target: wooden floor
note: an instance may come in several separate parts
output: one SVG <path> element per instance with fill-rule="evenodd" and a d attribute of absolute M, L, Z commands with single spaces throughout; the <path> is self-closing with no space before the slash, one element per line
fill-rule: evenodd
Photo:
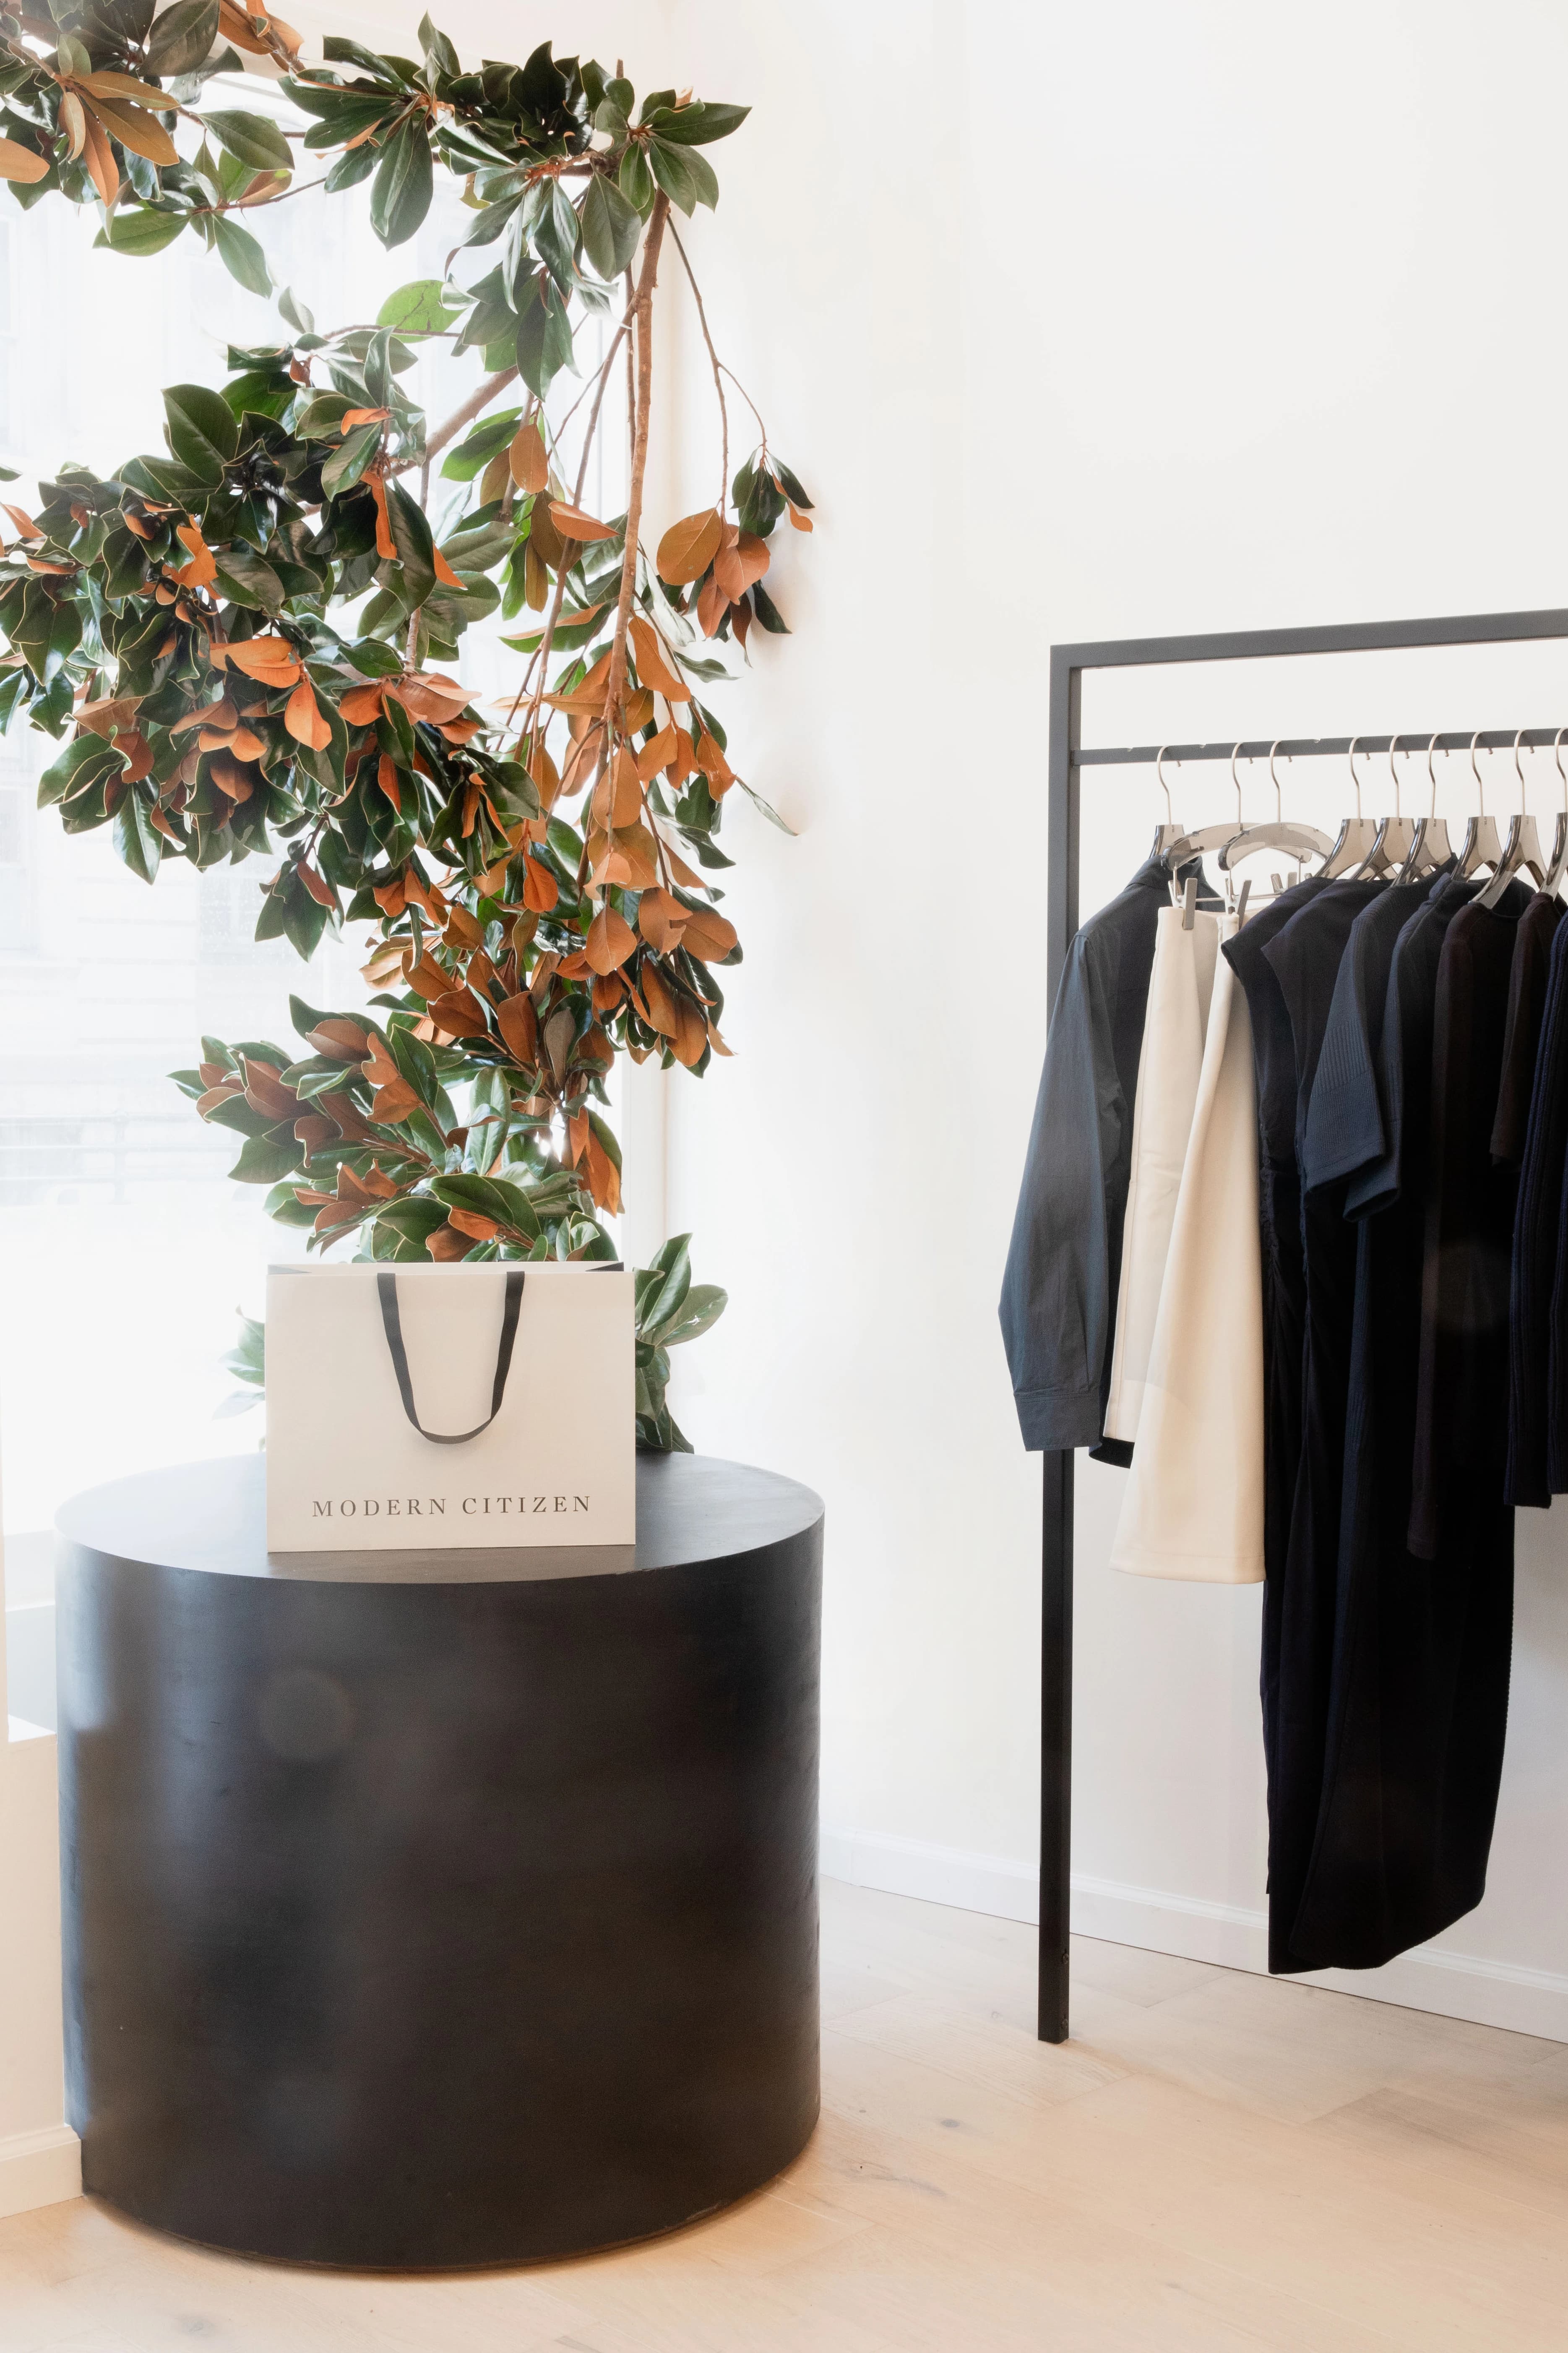
<path fill-rule="evenodd" d="M 723 2217 L 637 2251 L 529 2272 L 404 2282 L 253 2266 L 163 2241 L 79 2201 L 0 2222 L 0 2347 L 4 2353 L 135 2353 L 211 2343 L 216 2353 L 1163 2353 L 1267 2348 L 1302 2353 L 1563 2351 L 1568 2331 L 1568 2047 L 1108 1945 L 1076 1941 L 1075 2040 L 1055 2051 L 1032 2039 L 1032 1931 L 1005 1922 L 828 1883 L 824 1890 L 824 2116 L 809 2150 L 773 2189 Z"/>

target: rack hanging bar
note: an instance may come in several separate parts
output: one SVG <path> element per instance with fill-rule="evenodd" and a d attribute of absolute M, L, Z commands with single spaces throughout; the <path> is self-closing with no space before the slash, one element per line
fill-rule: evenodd
<path fill-rule="evenodd" d="M 1353 739 L 1359 752 L 1426 752 L 1429 744 L 1445 752 L 1468 750 L 1473 741 L 1470 730 L 1429 736 L 1426 733 L 1392 736 L 1362 733 L 1354 738 L 1343 737 L 1232 743 L 1077 748 L 1069 754 L 1072 766 L 1153 765 L 1162 749 L 1168 765 L 1225 760 L 1267 760 L 1272 751 L 1277 758 L 1346 757 Z M 1558 727 L 1523 729 L 1517 739 L 1524 747 L 1550 747 L 1558 740 Z M 1516 740 L 1515 729 L 1483 731 L 1474 740 L 1480 748 L 1512 748 Z"/>

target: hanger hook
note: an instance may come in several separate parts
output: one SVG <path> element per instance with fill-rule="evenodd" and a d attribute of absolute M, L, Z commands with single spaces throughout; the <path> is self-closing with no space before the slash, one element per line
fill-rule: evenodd
<path fill-rule="evenodd" d="M 1568 815 L 1568 774 L 1563 771 L 1562 756 L 1562 747 L 1564 735 L 1568 733 L 1568 727 L 1559 729 L 1554 744 L 1554 754 L 1560 776 L 1563 779 L 1564 795 L 1564 812 Z"/>
<path fill-rule="evenodd" d="M 1521 818 L 1527 814 L 1526 788 L 1521 758 L 1521 744 L 1524 730 L 1522 726 L 1516 733 L 1513 748 L 1516 770 L 1520 787 Z"/>
<path fill-rule="evenodd" d="M 1282 794 L 1275 765 L 1276 755 L 1283 739 L 1275 739 L 1268 754 L 1270 780 L 1276 792 L 1277 810 L 1277 821 L 1282 821 Z M 1565 776 L 1565 792 L 1568 792 L 1568 776 Z M 1288 765 L 1294 755 L 1287 754 Z"/>
<path fill-rule="evenodd" d="M 1352 776 L 1355 792 L 1357 818 L 1360 822 L 1362 813 L 1361 783 L 1354 765 L 1355 757 L 1360 740 L 1358 736 L 1351 739 L 1349 756 Z"/>
<path fill-rule="evenodd" d="M 1156 768 L 1157 781 L 1165 797 L 1167 807 L 1167 823 L 1173 825 L 1173 815 L 1169 785 L 1163 777 L 1163 762 L 1168 744 L 1161 744 L 1156 754 Z"/>
<path fill-rule="evenodd" d="M 1398 735 L 1391 735 L 1389 748 L 1389 760 L 1394 799 L 1394 815 L 1397 821 L 1401 817 L 1400 783 L 1394 757 L 1398 744 Z"/>
<path fill-rule="evenodd" d="M 1484 731 L 1477 730 L 1472 737 L 1470 746 L 1470 756 L 1473 775 L 1478 787 L 1479 806 L 1479 815 L 1485 816 L 1484 797 L 1484 785 L 1476 758 L 1476 752 L 1480 733 Z"/>
<path fill-rule="evenodd" d="M 1238 740 L 1233 746 L 1230 763 L 1231 776 L 1237 797 L 1237 823 L 1239 828 L 1244 823 L 1242 807 L 1242 791 L 1237 771 L 1237 757 L 1241 750 L 1241 744 Z"/>
<path fill-rule="evenodd" d="M 1435 731 L 1429 740 L 1427 751 L 1428 772 L 1431 789 L 1430 819 L 1436 822 L 1436 789 L 1435 772 L 1433 766 L 1433 754 L 1441 731 Z M 1568 792 L 1568 778 L 1565 778 L 1565 792 Z"/>

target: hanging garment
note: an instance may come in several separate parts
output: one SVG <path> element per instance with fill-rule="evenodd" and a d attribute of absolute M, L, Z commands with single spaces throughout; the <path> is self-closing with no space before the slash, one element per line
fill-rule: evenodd
<path fill-rule="evenodd" d="M 1553 1293 L 1568 1141 L 1568 925 L 1559 924 L 1552 940 L 1543 1014 L 1519 1185 L 1510 1274 L 1509 1440 L 1505 1496 L 1509 1503 L 1547 1508 L 1556 1489 L 1552 1477 L 1548 1432 L 1559 1426 L 1552 1407 L 1559 1389 L 1553 1376 Z"/>
<path fill-rule="evenodd" d="M 1295 1969 L 1289 1939 L 1314 1841 L 1322 1783 L 1331 1657 L 1345 1418 L 1349 1388 L 1355 1258 L 1354 1236 L 1343 1222 L 1342 1197 L 1331 1187 L 1301 1195 L 1301 1232 L 1306 1298 L 1301 1380 L 1301 1431 L 1282 1577 L 1270 1633 L 1278 1647 L 1272 1665 L 1276 1710 L 1269 1794 L 1269 1968 L 1278 1972 Z M 1289 1012 L 1297 1075 L 1296 1149 L 1301 1158 L 1309 1107 L 1342 955 L 1354 918 L 1388 886 L 1373 881 L 1332 881 L 1264 947 Z"/>
<path fill-rule="evenodd" d="M 1549 976 L 1552 948 L 1565 908 L 1554 892 L 1539 892 L 1531 898 L 1518 923 L 1510 975 L 1501 1081 L 1490 1145 L 1493 1158 L 1517 1168 L 1522 1164 Z"/>
<path fill-rule="evenodd" d="M 1431 1144 L 1423 1271 L 1421 1344 L 1409 1542 L 1418 1558 L 1435 1559 L 1446 1526 L 1462 1526 L 1477 1495 L 1500 1507 L 1506 1470 L 1509 1381 L 1509 1298 L 1517 1172 L 1491 1158 L 1517 924 L 1527 899 L 1522 886 L 1513 886 L 1493 911 L 1474 902 L 1459 910 L 1447 930 L 1438 967 L 1434 1018 Z"/>
<path fill-rule="evenodd" d="M 1251 1032 L 1245 993 L 1223 960 L 1214 973 L 1201 1074 L 1173 1221 L 1137 1428 L 1136 1446 L 1110 1556 L 1111 1567 L 1142 1575 L 1235 1584 L 1263 1578 L 1264 1480 L 1263 1324 L 1258 1226 L 1258 1134 Z M 1235 935 L 1236 918 L 1219 918 L 1217 941 Z"/>
<path fill-rule="evenodd" d="M 1198 1093 L 1218 950 L 1218 918 L 1167 905 L 1160 913 L 1139 1067 L 1114 1344 L 1104 1423 L 1106 1438 L 1131 1445 L 1136 1440 L 1173 1226 Z"/>
<path fill-rule="evenodd" d="M 1094 1447 L 1101 1435 L 1119 1284 L 1136 1083 L 1158 915 L 1169 902 L 1170 876 L 1162 860 L 1150 860 L 1120 895 L 1081 927 L 1074 938 L 1058 988 L 1004 1279 L 999 1314 L 1024 1442 L 1030 1451 Z"/>
<path fill-rule="evenodd" d="M 1420 1333 L 1429 1121 L 1415 1116 L 1394 1140 L 1394 1193 L 1379 1212 L 1357 1219 L 1355 1295 L 1323 1787 L 1314 1845 L 1289 1942 L 1295 1966 L 1373 1968 L 1440 1931 L 1475 1905 L 1484 1885 L 1506 1709 L 1510 1550 L 1499 1510 L 1481 1511 L 1428 1563 L 1406 1550 Z M 1357 918 L 1342 966 L 1307 1127 L 1306 1185 L 1350 1173 L 1348 1137 L 1358 1135 L 1370 1161 L 1386 1149 L 1384 1105 L 1394 1099 L 1420 1113 L 1427 1100 L 1434 1007 L 1431 947 L 1479 886 L 1440 878 L 1435 885 L 1395 886 Z M 1330 1066 L 1341 1074 L 1327 1098 L 1331 1123 L 1318 1093 Z M 1405 1087 L 1399 1067 L 1408 1054 L 1417 1067 L 1415 1087 Z"/>
<path fill-rule="evenodd" d="M 1279 1722 L 1279 1661 L 1285 1567 L 1301 1436 L 1306 1289 L 1295 1137 L 1298 1085 L 1294 1040 L 1286 1000 L 1265 952 L 1276 934 L 1330 885 L 1313 875 L 1281 893 L 1223 945 L 1223 955 L 1246 993 L 1253 1043 L 1259 1142 L 1259 1215 L 1263 1282 L 1264 1440 L 1264 1563 L 1260 1691 L 1266 1767 L 1270 1793 L 1276 1786 L 1275 1746 Z"/>

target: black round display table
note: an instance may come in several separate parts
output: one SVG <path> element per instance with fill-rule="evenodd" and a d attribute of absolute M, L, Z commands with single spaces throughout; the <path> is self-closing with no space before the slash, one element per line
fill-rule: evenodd
<path fill-rule="evenodd" d="M 338 2266 L 424 2270 L 556 2257 L 669 2230 L 759 2187 L 799 2153 L 817 2116 L 816 1774 L 822 1504 L 805 1488 L 752 1468 L 681 1455 L 638 1463 L 637 1548 L 268 1556 L 260 1459 L 226 1460 L 132 1478 L 78 1497 L 61 1514 L 59 1736 L 68 2089 L 87 2189 L 152 2225 L 228 2250 Z"/>

